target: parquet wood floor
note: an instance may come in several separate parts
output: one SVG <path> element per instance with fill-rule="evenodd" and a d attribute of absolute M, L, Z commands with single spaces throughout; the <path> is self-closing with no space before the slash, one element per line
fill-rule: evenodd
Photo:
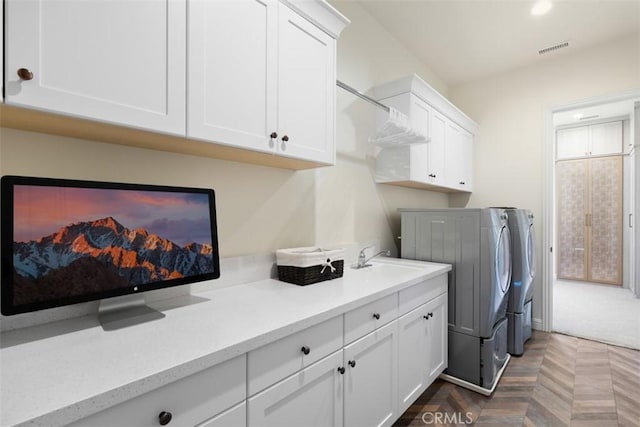
<path fill-rule="evenodd" d="M 467 425 L 507 427 L 511 426 L 628 427 L 640 427 L 640 351 L 600 343 L 559 334 L 534 331 L 533 337 L 525 345 L 525 351 L 523 357 L 512 357 L 494 393 L 489 398 L 441 380 L 436 380 L 400 418 L 393 427 L 418 426 L 463 426 Z"/>

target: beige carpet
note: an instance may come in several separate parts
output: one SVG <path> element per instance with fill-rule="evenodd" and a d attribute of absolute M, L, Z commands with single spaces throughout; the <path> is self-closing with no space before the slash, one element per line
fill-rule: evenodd
<path fill-rule="evenodd" d="M 636 349 L 640 349 L 640 299 L 636 298 L 629 290 L 614 286 L 601 285 L 569 281 L 555 281 L 553 292 L 553 330 L 559 332 L 575 336 Z"/>

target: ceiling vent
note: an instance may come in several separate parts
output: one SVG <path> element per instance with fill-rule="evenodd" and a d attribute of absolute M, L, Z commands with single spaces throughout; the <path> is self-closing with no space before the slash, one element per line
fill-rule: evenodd
<path fill-rule="evenodd" d="M 569 41 L 566 41 L 549 47 L 543 48 L 537 52 L 541 55 L 545 54 L 564 48 L 569 47 Z"/>

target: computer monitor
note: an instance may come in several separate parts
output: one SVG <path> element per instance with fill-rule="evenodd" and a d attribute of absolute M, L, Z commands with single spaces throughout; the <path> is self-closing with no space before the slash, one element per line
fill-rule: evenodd
<path fill-rule="evenodd" d="M 94 300 L 99 300 L 218 278 L 220 274 L 216 224 L 215 193 L 209 189 L 11 176 L 3 176 L 1 182 L 1 310 L 3 315 L 12 315 Z"/>

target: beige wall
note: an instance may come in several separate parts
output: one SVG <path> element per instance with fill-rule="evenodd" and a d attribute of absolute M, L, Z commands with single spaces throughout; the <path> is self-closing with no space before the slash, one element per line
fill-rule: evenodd
<path fill-rule="evenodd" d="M 367 139 L 374 123 L 376 108 L 337 88 L 337 166 L 298 172 L 230 162 L 26 132 L 0 128 L 0 173 L 10 174 L 187 186 L 211 187 L 216 190 L 218 209 L 219 246 L 222 257 L 269 252 L 279 248 L 310 245 L 376 241 L 385 248 L 395 245 L 399 224 L 396 208 L 407 206 L 446 206 L 447 198 L 443 194 L 378 185 L 374 183 L 371 171 L 373 161 Z M 338 42 L 338 78 L 364 91 L 387 80 L 415 72 L 443 91 L 446 87 L 389 35 L 357 5 L 346 2 L 335 2 L 336 7 L 353 21 Z"/>
<path fill-rule="evenodd" d="M 474 142 L 474 191 L 468 200 L 467 207 L 504 206 L 514 206 L 531 209 L 536 217 L 538 248 L 538 265 L 541 266 L 542 246 L 543 154 L 545 125 L 544 113 L 552 108 L 591 98 L 614 94 L 640 88 L 640 38 L 635 36 L 618 40 L 583 51 L 550 59 L 542 63 L 459 86 L 450 88 L 450 99 L 479 124 L 479 131 Z M 541 319 L 542 281 L 538 280 L 534 298 L 533 317 Z M 464 205 L 464 202 L 452 197 L 450 202 L 452 206 Z"/>
<path fill-rule="evenodd" d="M 316 239 L 319 244 L 344 241 L 354 241 L 358 242 L 379 241 L 381 247 L 396 250 L 400 228 L 399 207 L 447 207 L 448 200 L 446 194 L 385 185 L 375 184 L 373 176 L 373 149 L 367 141 L 375 125 L 376 107 L 339 88 L 337 92 L 337 166 L 330 168 L 317 169 L 316 174 L 317 195 L 316 200 Z M 446 86 L 359 6 L 352 1 L 331 1 L 333 5 L 353 22 L 344 30 L 338 42 L 338 66 L 337 79 L 365 93 L 378 84 L 414 73 L 418 74 L 439 90 L 446 94 Z"/>

